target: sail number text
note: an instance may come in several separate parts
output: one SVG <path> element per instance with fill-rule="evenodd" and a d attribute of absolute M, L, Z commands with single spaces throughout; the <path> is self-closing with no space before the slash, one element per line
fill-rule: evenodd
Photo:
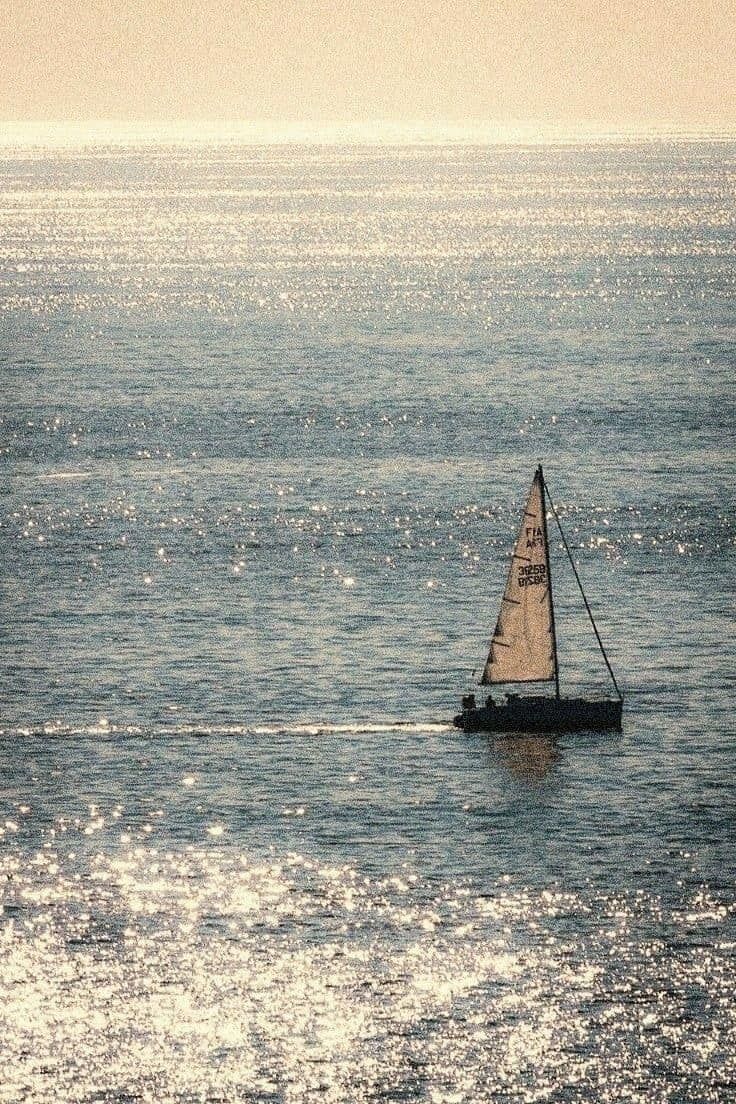
<path fill-rule="evenodd" d="M 532 564 L 523 566 L 519 569 L 518 584 L 521 587 L 546 583 L 547 572 L 545 564 Z"/>

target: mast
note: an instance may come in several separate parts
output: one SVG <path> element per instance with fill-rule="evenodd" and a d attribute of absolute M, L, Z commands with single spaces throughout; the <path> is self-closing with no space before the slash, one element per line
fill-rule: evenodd
<path fill-rule="evenodd" d="M 586 596 L 559 518 L 542 473 L 541 464 L 539 470 L 543 488 L 543 501 L 545 495 L 549 500 L 552 511 L 578 586 L 599 647 L 618 697 L 623 702 L 623 696 L 618 686 Z M 552 605 L 552 622 L 554 634 L 554 614 Z M 545 538 L 546 536 L 546 514 L 545 516 Z"/>
<path fill-rule="evenodd" d="M 550 564 L 549 547 L 546 512 L 546 506 L 547 490 L 541 462 L 537 470 L 537 476 L 539 480 L 541 489 L 542 517 L 546 565 L 550 604 L 550 629 L 552 640 L 554 663 L 555 687 L 556 697 L 559 701 L 560 695 L 558 655 L 557 644 L 551 570 Z"/>

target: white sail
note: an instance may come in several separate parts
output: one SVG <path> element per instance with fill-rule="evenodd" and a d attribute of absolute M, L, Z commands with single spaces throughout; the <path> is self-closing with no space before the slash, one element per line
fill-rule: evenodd
<path fill-rule="evenodd" d="M 555 678 L 555 650 L 552 623 L 552 609 L 546 540 L 546 528 L 541 470 L 537 470 L 532 484 L 515 548 L 498 619 L 482 678 L 481 684 L 512 682 L 546 681 Z"/>

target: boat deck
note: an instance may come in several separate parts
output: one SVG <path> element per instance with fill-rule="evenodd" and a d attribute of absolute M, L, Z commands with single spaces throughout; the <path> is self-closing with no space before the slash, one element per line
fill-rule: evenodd
<path fill-rule="evenodd" d="M 622 700 L 589 700 L 578 698 L 552 698 L 536 696 L 519 696 L 511 695 L 504 704 L 488 704 L 482 707 L 466 707 L 454 718 L 453 725 L 467 732 L 485 731 L 494 732 L 552 732 L 621 730 Z"/>

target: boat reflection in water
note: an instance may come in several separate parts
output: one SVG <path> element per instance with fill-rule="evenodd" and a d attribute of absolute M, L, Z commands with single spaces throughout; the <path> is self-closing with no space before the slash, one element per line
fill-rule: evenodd
<path fill-rule="evenodd" d="M 539 781 L 547 776 L 561 759 L 562 755 L 555 736 L 547 735 L 518 735 L 512 738 L 504 737 L 491 739 L 490 744 L 491 751 L 515 777 L 527 782 Z"/>

